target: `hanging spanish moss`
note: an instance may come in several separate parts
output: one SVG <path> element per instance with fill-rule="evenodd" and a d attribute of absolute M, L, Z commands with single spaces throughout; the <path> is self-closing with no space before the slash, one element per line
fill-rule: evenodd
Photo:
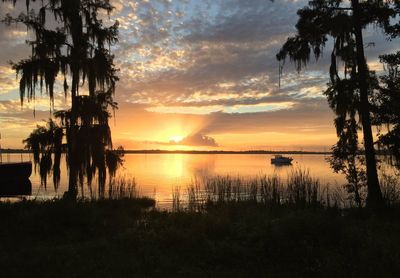
<path fill-rule="evenodd" d="M 33 152 L 35 171 L 39 168 L 40 177 L 41 177 L 42 186 L 47 187 L 47 177 L 52 171 L 54 185 L 56 189 L 58 188 L 60 179 L 60 160 L 62 149 L 63 129 L 56 123 L 50 119 L 45 126 L 39 126 L 32 132 L 28 138 L 24 140 L 25 146 Z M 52 158 L 54 152 L 54 163 Z"/>
<path fill-rule="evenodd" d="M 27 12 L 15 17 L 8 15 L 3 21 L 9 24 L 14 23 L 24 24 L 35 39 L 26 42 L 31 48 L 31 54 L 28 58 L 12 64 L 20 79 L 20 91 L 21 105 L 26 101 L 33 101 L 37 93 L 48 95 L 51 101 L 51 109 L 53 109 L 55 95 L 60 94 L 70 97 L 71 105 L 69 110 L 55 112 L 55 120 L 50 120 L 47 127 L 39 127 L 25 140 L 26 146 L 34 152 L 35 167 L 38 166 L 43 185 L 47 184 L 47 175 L 52 171 L 54 184 L 58 186 L 60 179 L 60 166 L 61 154 L 65 150 L 69 176 L 69 188 L 66 196 L 75 198 L 77 194 L 77 187 L 86 181 L 90 185 L 94 177 L 98 178 L 100 191 L 104 190 L 108 167 L 111 177 L 122 162 L 120 151 L 114 153 L 109 125 L 110 111 L 117 108 L 117 104 L 113 100 L 116 82 L 118 81 L 117 72 L 113 62 L 114 57 L 109 50 L 118 40 L 118 21 L 106 28 L 98 14 L 103 12 L 110 14 L 114 8 L 108 0 L 52 0 L 42 1 L 26 0 Z M 57 24 L 47 24 L 49 15 Z M 81 95 L 80 90 L 83 86 L 88 95 Z M 1 0 L 5 2 L 11 2 L 15 5 L 18 0 Z M 56 88 L 64 88 L 59 93 Z M 37 5 L 29 5 L 34 1 Z M 64 137 L 66 143 L 62 144 Z"/>
<path fill-rule="evenodd" d="M 324 93 L 327 95 L 329 104 L 337 116 L 335 122 L 339 141 L 333 148 L 332 166 L 336 171 L 341 170 L 349 172 L 356 170 L 355 166 L 338 168 L 344 161 L 348 165 L 356 165 L 358 142 L 357 133 L 362 126 L 364 146 L 364 153 L 367 172 L 368 196 L 367 201 L 369 207 L 376 208 L 382 207 L 383 201 L 378 178 L 373 136 L 371 125 L 371 107 L 370 98 L 377 86 L 378 82 L 373 72 L 369 71 L 365 56 L 363 36 L 363 30 L 369 25 L 374 25 L 381 28 L 389 39 L 400 35 L 399 26 L 396 22 L 400 13 L 400 3 L 396 0 L 385 0 L 365 1 L 353 0 L 349 1 L 341 0 L 328 1 L 310 0 L 307 6 L 298 11 L 299 19 L 296 26 L 297 30 L 296 34 L 288 39 L 277 55 L 280 66 L 279 73 L 282 73 L 282 66 L 287 58 L 294 63 L 297 71 L 301 71 L 309 62 L 312 55 L 317 61 L 321 56 L 329 37 L 333 42 L 331 55 L 330 80 L 329 89 Z M 338 61 L 342 61 L 343 65 L 338 65 Z M 338 72 L 343 68 L 343 73 Z"/>

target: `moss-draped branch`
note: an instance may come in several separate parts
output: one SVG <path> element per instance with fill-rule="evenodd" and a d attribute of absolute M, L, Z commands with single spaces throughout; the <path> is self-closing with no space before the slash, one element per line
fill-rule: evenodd
<path fill-rule="evenodd" d="M 62 149 L 60 144 L 59 133 L 55 133 L 54 129 L 61 130 L 61 138 L 66 137 L 65 148 L 70 175 L 70 191 L 75 191 L 77 182 L 83 183 L 85 176 L 90 185 L 93 175 L 98 174 L 99 188 L 104 187 L 106 174 L 107 162 L 111 165 L 109 169 L 111 175 L 115 174 L 116 165 L 121 162 L 119 155 L 113 158 L 111 134 L 108 122 L 111 110 L 117 109 L 117 103 L 112 100 L 118 78 L 114 62 L 114 57 L 111 53 L 111 47 L 118 42 L 118 21 L 106 27 L 99 16 L 100 12 L 111 13 L 114 8 L 108 0 L 52 0 L 42 1 L 26 0 L 26 13 L 22 13 L 16 17 L 8 15 L 2 21 L 8 24 L 23 24 L 34 35 L 34 39 L 27 42 L 31 48 L 31 55 L 27 59 L 11 64 L 20 77 L 20 90 L 21 104 L 26 100 L 33 100 L 38 92 L 47 94 L 53 104 L 55 95 L 59 92 L 71 97 L 71 108 L 65 111 L 58 111 L 55 115 L 58 122 L 50 121 L 47 127 L 38 127 L 25 142 L 27 147 L 35 152 L 35 163 L 40 166 L 41 176 L 45 177 L 52 165 L 56 183 L 59 176 L 59 166 Z M 80 89 L 84 87 L 89 94 L 81 94 Z M 15 5 L 18 0 L 1 0 L 5 2 L 11 2 Z M 54 153 L 54 166 L 50 153 Z M 53 23 L 47 24 L 50 15 Z M 30 5 L 35 1 L 37 5 Z"/>

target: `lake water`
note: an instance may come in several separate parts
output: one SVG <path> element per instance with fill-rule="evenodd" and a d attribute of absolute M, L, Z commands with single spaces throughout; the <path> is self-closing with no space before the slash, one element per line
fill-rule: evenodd
<path fill-rule="evenodd" d="M 248 178 L 263 175 L 277 175 L 284 179 L 295 169 L 300 168 L 309 171 L 312 176 L 319 179 L 322 184 L 330 183 L 333 186 L 339 186 L 345 182 L 344 175 L 333 173 L 326 161 L 327 156 L 323 155 L 292 155 L 294 160 L 291 166 L 275 166 L 270 163 L 272 155 L 258 154 L 128 154 L 124 156 L 124 165 L 118 172 L 118 176 L 130 179 L 134 178 L 140 194 L 154 198 L 160 203 L 169 202 L 172 197 L 173 188 L 179 187 L 184 190 L 194 179 L 199 179 L 218 175 Z M 41 185 L 40 178 L 38 173 L 33 173 L 30 179 L 32 184 L 32 198 L 39 198 L 43 199 L 58 197 L 62 196 L 67 189 L 67 180 L 65 160 L 63 158 L 61 168 L 61 182 L 59 188 L 55 190 L 50 177 L 46 188 Z M 9 162 L 27 161 L 31 160 L 31 155 L 27 154 L 13 154 L 3 156 L 3 162 L 11 161 Z M 91 194 L 86 185 L 83 189 L 83 195 L 87 196 Z"/>

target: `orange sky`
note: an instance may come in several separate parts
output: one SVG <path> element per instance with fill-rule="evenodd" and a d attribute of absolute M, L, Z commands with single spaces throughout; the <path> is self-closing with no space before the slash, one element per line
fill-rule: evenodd
<path fill-rule="evenodd" d="M 297 17 L 295 12 L 306 4 L 306 0 L 283 0 L 272 3 L 262 0 L 245 1 L 233 0 L 200 1 L 192 0 L 175 0 L 169 1 L 149 0 L 131 1 L 113 0 L 116 9 L 111 18 L 120 22 L 120 42 L 113 50 L 120 77 L 116 92 L 116 101 L 120 104 L 115 117 L 111 122 L 114 145 L 122 145 L 127 149 L 162 149 L 283 150 L 327 150 L 336 140 L 332 114 L 322 93 L 328 81 L 329 59 L 323 58 L 317 63 L 313 63 L 303 72 L 297 75 L 292 65 L 287 64 L 279 87 L 275 55 L 287 37 L 293 33 Z M 37 124 L 50 117 L 48 96 L 38 97 L 34 103 L 27 103 L 21 108 L 18 92 L 18 83 L 8 61 L 18 61 L 29 56 L 29 49 L 24 42 L 31 35 L 22 27 L 7 27 L 0 24 L 0 122 L 2 148 L 22 148 L 22 142 Z M 370 28 L 364 32 L 366 42 L 374 41 L 376 46 L 365 49 L 371 68 L 382 72 L 382 67 L 378 62 L 378 55 L 398 49 L 398 42 L 387 42 L 376 29 Z M 60 86 L 60 94 L 56 97 L 55 109 L 63 109 L 69 106 L 69 99 L 65 100 Z M 0 17 L 9 12 L 15 12 L 9 4 L 1 4 Z M 37 110 L 33 118 L 33 108 Z"/>

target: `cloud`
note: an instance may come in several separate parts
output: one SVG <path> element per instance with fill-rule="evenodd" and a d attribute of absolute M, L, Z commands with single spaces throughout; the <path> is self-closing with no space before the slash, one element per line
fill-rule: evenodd
<path fill-rule="evenodd" d="M 122 101 L 128 101 L 133 103 L 150 104 L 150 111 L 167 111 L 172 112 L 174 108 L 187 107 L 185 111 L 203 110 L 205 114 L 221 110 L 233 113 L 238 106 L 245 106 L 248 112 L 253 108 L 254 112 L 267 111 L 268 109 L 261 110 L 260 105 L 267 107 L 275 106 L 280 102 L 284 103 L 302 102 L 301 97 L 307 97 L 307 90 L 303 90 L 311 82 L 313 87 L 324 86 L 329 78 L 322 74 L 324 63 L 314 71 L 321 71 L 319 76 L 305 82 L 297 82 L 294 86 L 278 89 L 278 66 L 275 56 L 280 46 L 294 29 L 297 9 L 305 5 L 307 1 L 277 1 L 273 3 L 263 0 L 241 1 L 232 0 L 216 1 L 204 1 L 200 4 L 196 1 L 173 1 L 169 9 L 173 13 L 182 10 L 183 16 L 177 17 L 165 15 L 165 7 L 150 0 L 145 5 L 140 3 L 133 8 L 130 14 L 139 13 L 138 17 L 150 14 L 149 20 L 146 24 L 139 18 L 130 28 L 135 25 L 139 33 L 133 45 L 131 36 L 122 35 L 121 46 L 117 50 L 117 55 L 125 59 L 120 61 L 121 73 L 121 81 L 117 90 L 117 98 Z M 153 33 L 157 24 L 167 27 L 167 32 L 148 41 L 142 34 Z M 288 67 L 283 80 L 293 81 L 293 77 L 287 75 L 295 73 Z M 309 74 L 305 73 L 300 78 L 304 79 Z"/>
<path fill-rule="evenodd" d="M 171 141 L 170 143 L 173 144 L 191 146 L 200 146 L 217 147 L 219 146 L 214 138 L 211 137 L 200 133 L 196 133 L 198 134 L 191 135 L 184 138 L 180 141 L 179 142 L 175 142 Z"/>
<path fill-rule="evenodd" d="M 293 31 L 296 18 L 292 16 L 292 12 L 304 6 L 307 1 L 277 1 L 273 3 L 266 0 L 254 0 L 248 1 L 233 0 L 221 1 L 219 13 L 213 23 L 207 21 L 203 21 L 201 27 L 198 27 L 184 39 L 193 42 L 197 42 L 201 41 L 206 42 L 243 43 L 249 43 L 260 42 L 273 39 L 273 37 L 285 35 L 289 31 Z"/>
<path fill-rule="evenodd" d="M 138 142 L 136 143 L 141 143 L 153 145 L 166 146 L 180 146 L 201 147 L 219 147 L 219 145 L 216 140 L 212 137 L 201 133 L 197 133 L 183 138 L 176 138 L 172 139 L 171 138 L 169 142 L 159 141 L 150 141 Z"/>
<path fill-rule="evenodd" d="M 118 20 L 120 24 L 120 41 L 113 49 L 121 81 L 117 84 L 116 99 L 120 104 L 113 133 L 116 142 L 168 142 L 170 136 L 178 134 L 192 134 L 186 141 L 187 145 L 198 143 L 224 147 L 236 138 L 252 137 L 256 140 L 257 134 L 278 133 L 287 138 L 300 134 L 310 134 L 316 138 L 320 135 L 335 137 L 332 114 L 322 93 L 328 81 L 329 52 L 317 63 L 311 62 L 305 71 L 299 74 L 289 62 L 285 67 L 280 88 L 278 84 L 278 66 L 275 56 L 282 44 L 295 30 L 298 9 L 306 5 L 309 0 L 282 0 L 271 2 L 267 0 L 144 0 L 134 1 L 112 0 L 116 7 L 110 21 Z M 22 26 L 8 26 L 0 25 L 0 117 L 7 117 L 8 129 L 23 139 L 29 132 L 27 122 L 31 125 L 36 122 L 32 112 L 35 103 L 25 103 L 23 112 L 19 104 L 18 83 L 8 63 L 9 59 L 18 61 L 29 56 L 30 50 L 25 44 L 27 30 Z M 365 34 L 365 42 L 375 41 L 377 46 L 365 50 L 374 69 L 380 69 L 376 56 L 382 53 L 389 52 L 397 47 L 399 41 L 387 42 L 379 31 L 371 27 Z M 36 100 L 37 119 L 49 118 L 48 97 Z M 56 109 L 61 109 L 70 105 L 64 101 L 60 90 L 60 97 L 56 98 Z M 0 15 L 13 10 L 11 5 L 0 3 Z M 25 10 L 23 1 L 17 1 L 20 9 L 16 14 Z M 268 145 L 268 137 L 259 140 Z M 109 23 L 108 18 L 103 21 Z"/>

